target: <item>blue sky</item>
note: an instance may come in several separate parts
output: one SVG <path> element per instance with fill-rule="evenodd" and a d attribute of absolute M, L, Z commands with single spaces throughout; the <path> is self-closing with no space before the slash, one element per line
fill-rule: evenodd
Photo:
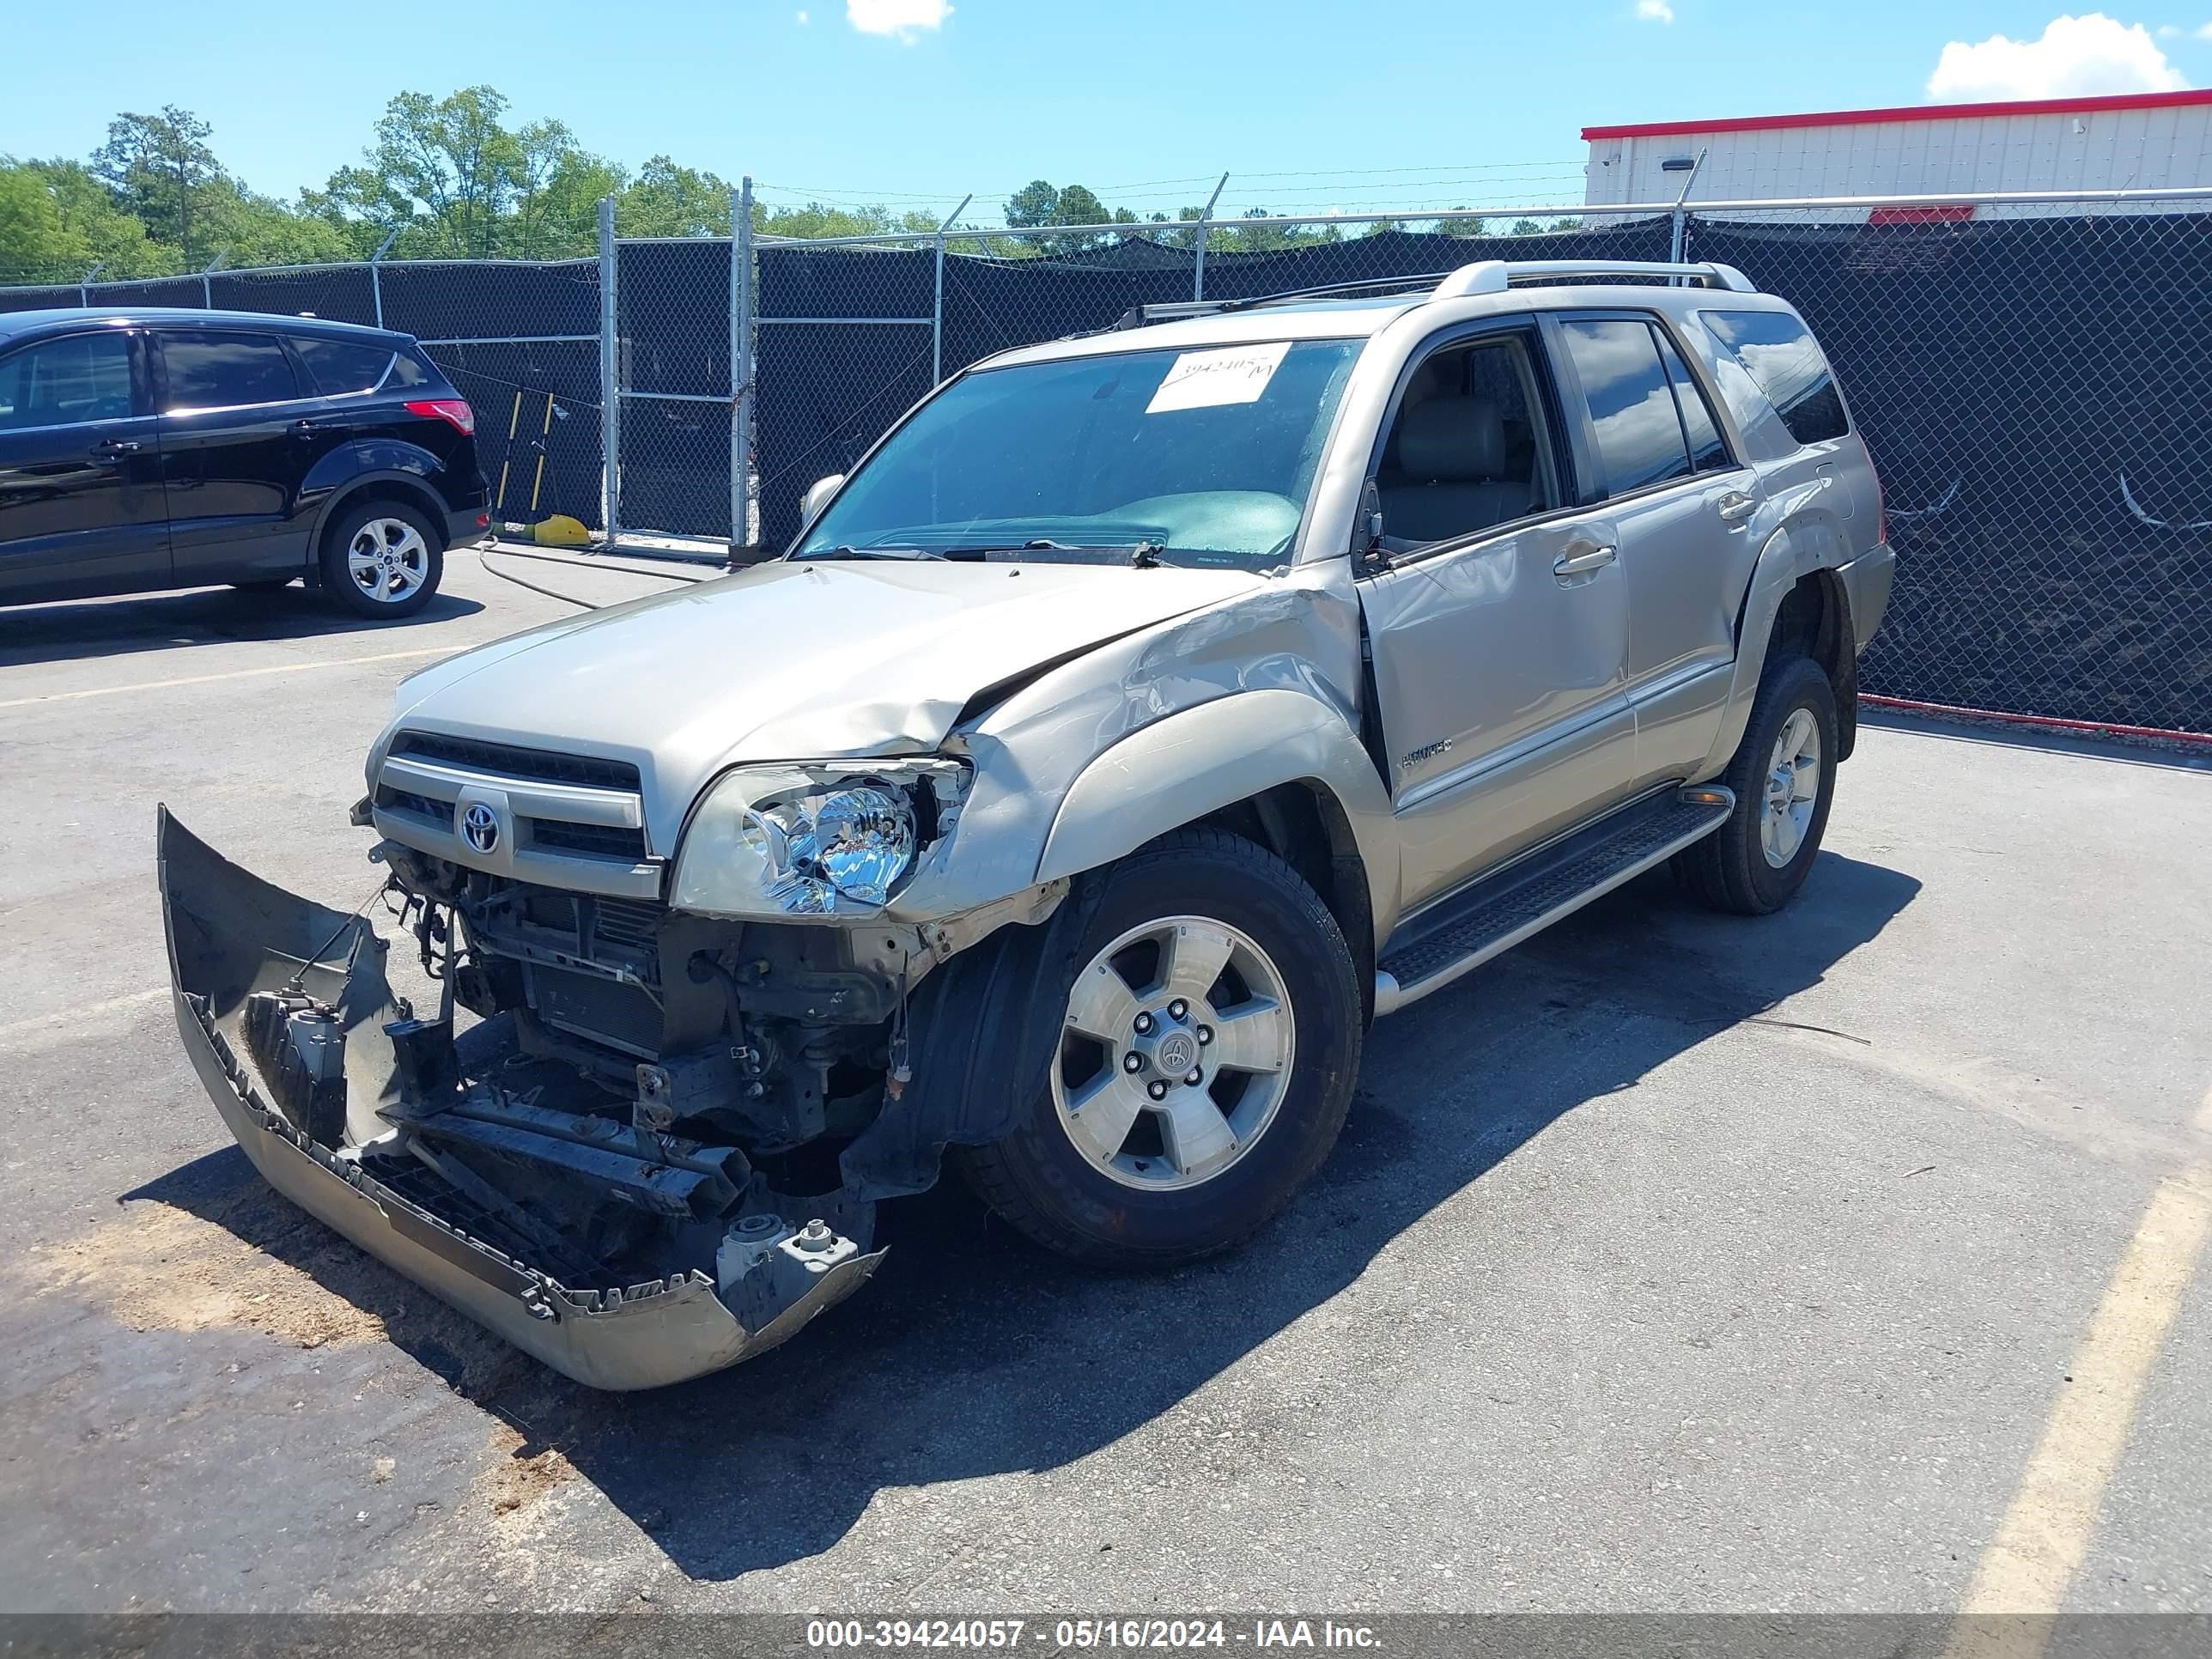
<path fill-rule="evenodd" d="M 1827 9 L 1777 7 L 1768 0 L 1565 0 L 1504 6 L 1468 0 L 738 0 L 609 5 L 605 0 L 380 0 L 373 8 L 219 0 L 204 6 L 127 5 L 92 38 L 69 7 L 27 6 L 7 25 L 12 73 L 0 123 L 0 154 L 83 156 L 100 143 L 110 112 L 179 102 L 213 122 L 219 154 L 256 189 L 285 196 L 356 157 L 391 94 L 489 82 L 511 96 L 518 118 L 558 115 L 588 148 L 634 165 L 658 151 L 732 178 L 750 170 L 769 200 L 875 201 L 946 210 L 972 189 L 971 222 L 994 222 L 1006 193 L 1032 177 L 1089 184 L 1112 205 L 1171 210 L 1231 173 L 1224 208 L 1389 208 L 1579 200 L 1583 125 L 1923 102 L 1932 78 L 1952 97 L 2140 89 L 2212 82 L 2212 2 L 2055 24 L 2061 5 L 1873 0 Z"/>

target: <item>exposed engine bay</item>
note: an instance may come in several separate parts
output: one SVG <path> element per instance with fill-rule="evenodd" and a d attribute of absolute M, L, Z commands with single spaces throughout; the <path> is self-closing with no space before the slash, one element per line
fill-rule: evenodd
<path fill-rule="evenodd" d="M 387 842 L 376 849 L 391 878 L 379 898 L 438 989 L 439 1006 L 418 1009 L 390 991 L 386 944 L 362 915 L 343 916 L 279 890 L 224 861 L 163 814 L 162 882 L 181 1029 L 234 1132 L 279 1189 L 539 1356 L 598 1387 L 649 1387 L 757 1353 L 856 1287 L 872 1268 L 874 1204 L 842 1175 L 836 1153 L 875 1118 L 898 1075 L 905 1006 L 900 981 L 831 961 L 840 930 L 711 922 L 643 902 L 549 890 L 459 866 Z M 576 1346 L 592 1323 L 620 1311 L 672 1313 L 681 1303 L 673 1346 L 626 1326 L 619 1344 Z M 440 1262 L 401 1260 L 427 1244 Z"/>

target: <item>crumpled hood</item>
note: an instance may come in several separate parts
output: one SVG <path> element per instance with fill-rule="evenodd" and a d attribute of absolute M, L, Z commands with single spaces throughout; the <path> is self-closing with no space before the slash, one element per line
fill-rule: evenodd
<path fill-rule="evenodd" d="M 411 677 L 398 688 L 398 721 L 410 727 L 634 762 L 646 779 L 647 830 L 657 849 L 667 851 L 696 792 L 723 768 L 742 761 L 931 753 L 975 693 L 1110 640 L 1266 584 L 1249 573 L 1168 568 L 920 561 L 769 562 L 737 574 L 546 625 L 459 654 Z"/>

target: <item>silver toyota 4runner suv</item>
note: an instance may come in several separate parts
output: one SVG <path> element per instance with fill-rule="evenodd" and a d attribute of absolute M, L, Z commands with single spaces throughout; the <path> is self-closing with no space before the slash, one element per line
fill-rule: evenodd
<path fill-rule="evenodd" d="M 229 1127 L 276 1188 L 465 1313 L 586 1384 L 641 1389 L 723 1367 L 779 1342 L 871 1273 L 875 1206 L 931 1186 L 947 1150 L 988 1203 L 1039 1243 L 1101 1265 L 1169 1266 L 1237 1243 L 1282 1208 L 1338 1138 L 1370 1024 L 1662 860 L 1724 910 L 1773 912 L 1806 880 L 1854 734 L 1854 657 L 1881 621 L 1893 574 L 1878 483 L 1829 367 L 1798 315 L 1727 267 L 1484 263 L 1413 283 L 1168 308 L 1098 334 L 1006 352 L 957 375 L 908 414 L 848 476 L 817 484 L 788 556 L 722 580 L 547 626 L 460 654 L 405 681 L 355 810 L 435 1007 L 395 998 L 369 922 L 293 897 L 228 863 L 162 812 L 159 860 L 182 1039 Z"/>

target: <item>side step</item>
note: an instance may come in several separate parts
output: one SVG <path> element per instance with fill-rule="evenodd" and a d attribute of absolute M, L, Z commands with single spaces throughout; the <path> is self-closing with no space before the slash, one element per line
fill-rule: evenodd
<path fill-rule="evenodd" d="M 1731 791 L 1716 785 L 1702 785 L 1669 792 L 1636 802 L 1440 902 L 1400 928 L 1378 961 L 1374 1012 L 1378 1018 L 1437 990 L 1710 834 L 1729 817 L 1735 801 Z"/>

